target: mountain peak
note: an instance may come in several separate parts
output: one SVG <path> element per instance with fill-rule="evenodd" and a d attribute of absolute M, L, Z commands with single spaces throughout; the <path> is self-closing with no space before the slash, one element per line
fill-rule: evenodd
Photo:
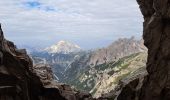
<path fill-rule="evenodd" d="M 77 45 L 73 43 L 63 40 L 60 41 L 56 43 L 56 44 L 46 48 L 45 51 L 47 51 L 49 53 L 60 53 L 67 54 L 73 52 L 77 52 L 81 50 L 81 48 Z"/>
<path fill-rule="evenodd" d="M 70 42 L 64 40 L 61 40 L 55 44 L 65 44 Z"/>

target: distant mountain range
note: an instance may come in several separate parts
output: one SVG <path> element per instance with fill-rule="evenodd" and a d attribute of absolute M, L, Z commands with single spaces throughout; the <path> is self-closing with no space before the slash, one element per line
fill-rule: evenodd
<path fill-rule="evenodd" d="M 108 87 L 110 87 L 114 88 L 118 82 L 114 82 L 120 79 L 118 78 L 128 75 L 132 72 L 140 68 L 145 66 L 146 59 L 146 54 L 147 50 L 143 44 L 143 40 L 136 40 L 132 37 L 133 38 L 122 38 L 117 40 L 107 47 L 90 51 L 83 51 L 78 45 L 65 41 L 60 41 L 54 45 L 53 45 L 42 50 L 33 52 L 30 54 L 34 62 L 34 64 L 45 63 L 43 64 L 48 64 L 51 66 L 56 78 L 59 82 L 65 83 L 75 87 L 76 88 L 81 90 L 85 90 L 92 93 L 95 97 L 97 97 L 101 96 L 101 94 L 109 92 L 111 88 Z M 132 65 L 133 60 L 138 60 L 138 62 L 134 62 Z M 106 81 L 107 83 L 103 82 Z M 116 83 L 114 84 L 111 83 Z M 103 86 L 100 85 L 102 84 Z"/>
<path fill-rule="evenodd" d="M 61 53 L 62 54 L 67 54 L 75 52 L 78 52 L 82 50 L 83 49 L 79 48 L 81 47 L 71 42 L 66 41 L 62 40 L 60 41 L 55 44 L 48 47 L 44 48 L 41 46 L 37 47 L 36 45 L 36 47 L 25 45 L 20 45 L 17 47 L 21 48 L 25 48 L 28 50 L 26 51 L 30 53 L 35 52 L 45 52 L 51 54 Z"/>

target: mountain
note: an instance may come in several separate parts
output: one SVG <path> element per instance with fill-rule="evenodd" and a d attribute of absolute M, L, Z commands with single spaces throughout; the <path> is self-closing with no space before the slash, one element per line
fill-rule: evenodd
<path fill-rule="evenodd" d="M 48 48 L 54 48 L 56 47 L 58 49 L 54 49 L 58 52 L 54 53 L 50 52 L 46 48 L 46 51 L 40 52 L 35 52 L 31 53 L 31 56 L 35 64 L 43 63 L 45 64 L 49 64 L 51 67 L 54 73 L 55 79 L 59 82 L 68 84 L 80 90 L 86 91 L 92 93 L 94 97 L 99 97 L 103 94 L 109 93 L 112 90 L 118 85 L 118 81 L 122 78 L 127 76 L 131 73 L 140 68 L 145 66 L 146 60 L 146 54 L 147 50 L 143 44 L 143 40 L 136 40 L 136 39 L 132 37 L 130 38 L 121 38 L 113 42 L 113 43 L 108 46 L 103 48 L 90 51 L 68 52 L 68 43 L 70 47 L 70 43 L 63 41 L 58 42 L 57 44 L 50 47 Z M 58 48 L 66 48 L 66 50 L 62 51 L 64 49 L 60 49 L 60 52 L 59 52 Z M 71 47 L 75 47 L 71 43 Z"/>
<path fill-rule="evenodd" d="M 133 37 L 129 38 L 121 38 L 115 41 L 110 45 L 107 47 L 95 50 L 92 54 L 90 58 L 89 65 L 93 65 L 93 66 L 105 63 L 105 62 L 109 62 L 116 61 L 123 57 L 128 56 L 128 55 L 140 52 L 143 52 L 147 50 L 143 43 L 143 40 L 135 40 L 135 38 Z"/>
<path fill-rule="evenodd" d="M 133 38 L 122 38 L 117 40 L 107 47 L 95 50 L 87 53 L 79 58 L 80 59 L 75 60 L 65 72 L 65 76 L 62 80 L 62 82 L 64 82 L 73 86 L 78 89 L 87 91 L 91 93 L 95 97 L 99 97 L 103 94 L 105 94 L 109 92 L 114 89 L 118 85 L 118 81 L 123 78 L 129 75 L 138 69 L 145 66 L 147 55 L 147 50 L 143 43 L 143 40 L 136 40 L 132 37 Z"/>
<path fill-rule="evenodd" d="M 50 64 L 48 65 L 52 66 L 53 72 L 54 72 L 57 79 L 58 80 L 60 81 L 64 76 L 64 72 L 74 60 L 78 58 L 83 52 L 79 46 L 70 42 L 66 41 L 64 41 L 62 40 L 55 44 L 42 50 L 31 52 L 30 56 L 32 57 L 34 64 L 44 63 L 45 64 Z"/>
<path fill-rule="evenodd" d="M 132 37 L 133 38 L 125 38 L 119 39 L 107 47 L 103 48 L 88 52 L 85 53 L 80 56 L 79 59 L 73 61 L 65 72 L 65 79 L 63 80 L 66 80 L 73 79 L 68 77 L 72 77 L 76 78 L 81 72 L 82 71 L 88 70 L 89 68 L 97 66 L 105 63 L 116 62 L 120 59 L 126 56 L 130 56 L 129 55 L 141 52 L 144 52 L 148 50 L 144 47 L 143 42 L 142 40 L 136 40 Z"/>
<path fill-rule="evenodd" d="M 112 80 L 117 80 L 117 81 L 122 78 L 119 78 L 125 76 L 129 75 L 126 73 L 130 73 L 140 68 L 145 66 L 146 58 L 146 53 L 143 53 L 147 51 L 147 50 L 143 44 L 143 40 L 137 40 L 132 37 L 133 38 L 123 38 L 119 39 L 108 46 L 104 48 L 98 49 L 91 51 L 84 51 L 68 53 L 64 53 L 60 52 L 56 53 L 41 52 L 37 53 L 33 53 L 31 54 L 34 60 L 34 62 L 47 63 L 51 66 L 54 73 L 58 81 L 64 83 L 74 86 L 75 88 L 89 92 L 93 94 L 93 96 L 97 97 L 101 96 L 101 95 L 111 91 L 111 87 L 115 87 L 118 83 Z M 134 62 L 137 60 L 139 62 Z M 111 78 L 106 78 L 106 77 L 110 77 Z M 108 83 L 103 83 L 103 82 L 107 82 Z M 103 88 L 105 88 L 105 92 L 104 90 Z"/>
<path fill-rule="evenodd" d="M 143 52 L 139 52 L 141 53 L 130 54 L 132 55 L 126 56 L 124 57 L 119 59 L 118 61 L 114 62 L 105 63 L 98 65 L 94 67 L 92 67 L 87 70 L 76 79 L 78 80 L 73 82 L 74 85 L 81 90 L 86 90 L 90 92 L 93 96 L 97 98 L 102 96 L 102 95 L 110 92 L 116 88 L 120 80 L 121 80 L 127 77 L 132 74 L 137 70 L 141 68 L 144 68 L 145 70 L 147 54 Z"/>
<path fill-rule="evenodd" d="M 62 41 L 60 41 L 54 45 L 51 46 L 44 49 L 44 51 L 48 52 L 49 53 L 59 53 L 66 54 L 74 52 L 79 52 L 81 49 L 79 46 L 73 43 L 66 41 L 60 40 Z"/>
<path fill-rule="evenodd" d="M 118 60 L 107 62 L 93 66 L 94 65 L 88 65 L 89 59 L 90 59 L 90 55 L 86 55 L 81 58 L 78 60 L 72 63 L 70 68 L 65 72 L 65 79 L 63 79 L 63 83 L 64 82 L 71 85 L 80 90 L 82 90 L 90 92 L 94 97 L 99 97 L 103 95 L 101 94 L 105 94 L 110 92 L 116 88 L 118 84 L 121 79 L 125 78 L 130 75 L 137 70 L 141 68 L 143 68 L 145 69 L 147 57 L 147 52 L 145 51 L 146 52 L 142 52 L 134 53 L 129 55 L 118 59 Z"/>

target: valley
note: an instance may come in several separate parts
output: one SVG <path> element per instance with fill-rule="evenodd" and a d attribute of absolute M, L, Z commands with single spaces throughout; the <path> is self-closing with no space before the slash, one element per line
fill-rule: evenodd
<path fill-rule="evenodd" d="M 43 49 L 45 50 L 39 51 L 31 52 L 31 58 L 32 58 L 35 65 L 38 64 L 46 64 L 50 66 L 54 74 L 53 75 L 56 81 L 60 83 L 64 83 L 69 85 L 76 89 L 87 92 L 91 93 L 95 98 L 101 97 L 101 96 L 110 92 L 115 89 L 118 85 L 119 81 L 129 76 L 139 69 L 143 68 L 144 70 L 146 66 L 147 50 L 143 44 L 143 41 L 134 39 L 134 37 L 130 37 L 132 38 L 125 38 L 119 39 L 108 46 L 100 49 L 92 50 L 83 50 L 77 45 L 73 43 L 70 43 L 66 41 L 60 41 L 55 45 L 51 45 L 53 46 Z"/>

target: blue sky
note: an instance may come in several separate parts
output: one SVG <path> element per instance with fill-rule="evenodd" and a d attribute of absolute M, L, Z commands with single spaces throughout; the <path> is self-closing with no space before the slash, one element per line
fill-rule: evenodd
<path fill-rule="evenodd" d="M 6 38 L 13 41 L 18 45 L 24 45 L 36 47 L 46 47 L 56 43 L 61 40 L 65 40 L 73 42 L 77 44 L 81 47 L 85 49 L 98 48 L 103 47 L 108 45 L 115 40 L 119 38 L 129 37 L 134 36 L 137 38 L 141 38 L 142 34 L 142 25 L 143 19 L 138 6 L 135 0 L 76 0 L 0 0 L 0 23 L 2 23 L 3 28 Z"/>
<path fill-rule="evenodd" d="M 41 3 L 36 1 L 27 1 L 23 3 L 26 7 L 31 8 L 39 8 L 41 5 Z"/>

